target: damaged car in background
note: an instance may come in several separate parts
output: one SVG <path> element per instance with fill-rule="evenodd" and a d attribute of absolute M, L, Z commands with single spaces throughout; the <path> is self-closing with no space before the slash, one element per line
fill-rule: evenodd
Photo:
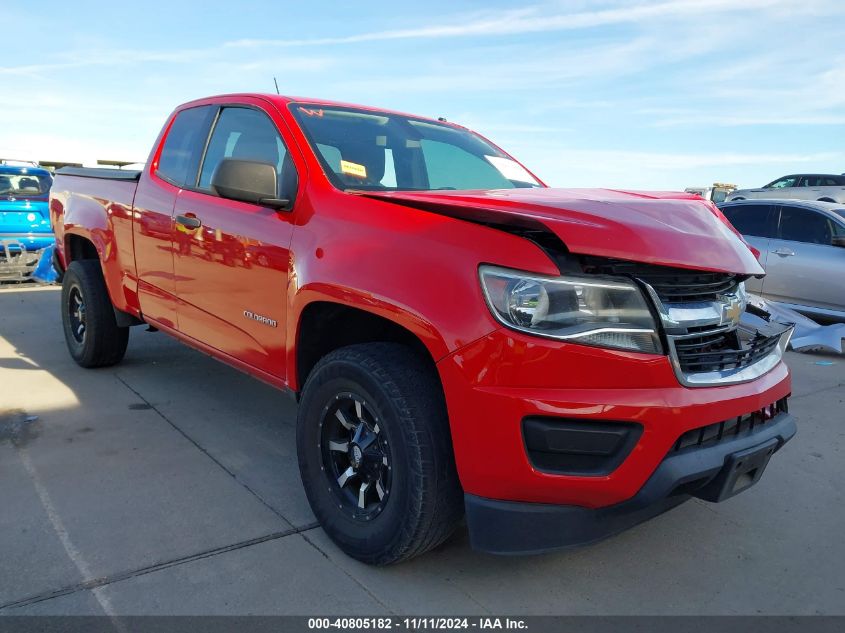
<path fill-rule="evenodd" d="M 52 180 L 50 172 L 33 162 L 0 159 L 0 281 L 22 281 L 30 277 L 38 262 L 39 251 L 55 243 L 49 219 L 48 198 Z"/>

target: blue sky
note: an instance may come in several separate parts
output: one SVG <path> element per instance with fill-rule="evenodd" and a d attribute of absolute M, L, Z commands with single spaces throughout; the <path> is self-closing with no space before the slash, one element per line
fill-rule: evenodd
<path fill-rule="evenodd" d="M 845 172 L 845 3 L 841 0 L 613 0 L 536 2 L 355 2 L 192 1 L 99 2 L 42 1 L 37 3 L 3 3 L 4 50 L 0 59 L 0 156 L 92 162 L 96 157 L 143 161 L 166 115 L 180 102 L 210 94 L 241 91 L 272 92 L 274 74 L 283 93 L 361 103 L 454 120 L 489 136 L 553 186 L 601 186 L 646 189 L 680 189 L 717 180 L 758 186 L 788 172 L 808 171 Z"/>

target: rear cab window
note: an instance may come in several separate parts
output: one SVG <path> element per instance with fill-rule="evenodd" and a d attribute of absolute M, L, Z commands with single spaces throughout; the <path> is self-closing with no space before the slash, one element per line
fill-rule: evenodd
<path fill-rule="evenodd" d="M 200 160 L 212 121 L 217 110 L 217 106 L 199 106 L 180 111 L 171 125 L 160 154 L 156 174 L 170 184 L 180 187 L 195 185 Z"/>

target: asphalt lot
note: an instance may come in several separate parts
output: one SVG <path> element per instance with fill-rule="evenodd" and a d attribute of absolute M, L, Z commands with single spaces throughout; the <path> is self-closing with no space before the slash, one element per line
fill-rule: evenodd
<path fill-rule="evenodd" d="M 462 530 L 430 555 L 386 569 L 371 569 L 342 555 L 315 524 L 300 484 L 294 449 L 295 404 L 290 397 L 159 334 L 134 327 L 126 360 L 115 368 L 85 371 L 70 360 L 60 331 L 58 289 L 17 287 L 0 288 L 0 614 L 637 614 L 845 614 L 845 508 L 841 484 L 845 467 L 845 357 L 788 354 L 795 381 L 791 409 L 799 419 L 799 435 L 773 459 L 763 479 L 754 489 L 716 506 L 695 500 L 626 533 L 589 548 L 535 557 L 501 558 L 472 552 Z"/>

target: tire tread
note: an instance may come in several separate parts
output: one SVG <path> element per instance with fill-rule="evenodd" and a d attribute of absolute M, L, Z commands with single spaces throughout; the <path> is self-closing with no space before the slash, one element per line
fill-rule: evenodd
<path fill-rule="evenodd" d="M 111 366 L 121 361 L 125 354 L 128 344 L 129 328 L 117 326 L 113 305 L 109 297 L 99 260 L 77 260 L 70 263 L 64 275 L 62 295 L 62 318 L 69 350 L 75 361 L 82 367 L 91 368 Z M 66 323 L 66 306 L 71 285 L 78 280 L 84 298 L 86 309 L 86 340 L 80 349 L 74 349 Z"/>
<path fill-rule="evenodd" d="M 393 564 L 422 554 L 434 548 L 450 536 L 464 513 L 463 495 L 456 472 L 447 415 L 441 387 L 436 373 L 406 346 L 394 343 L 364 343 L 341 348 L 330 353 L 319 361 L 309 376 L 303 391 L 304 401 L 310 389 L 322 379 L 325 367 L 339 363 L 348 363 L 363 369 L 376 380 L 400 414 L 400 423 L 404 425 L 404 437 L 409 453 L 419 457 L 406 464 L 411 479 L 408 517 L 401 524 L 402 533 L 391 550 L 375 553 L 345 550 L 351 555 L 365 562 L 376 565 Z"/>

